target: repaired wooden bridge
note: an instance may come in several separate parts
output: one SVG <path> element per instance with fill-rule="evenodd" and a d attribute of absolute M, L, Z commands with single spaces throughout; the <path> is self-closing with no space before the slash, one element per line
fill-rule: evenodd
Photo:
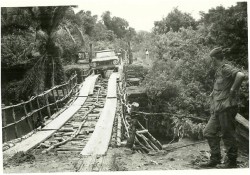
<path fill-rule="evenodd" d="M 49 117 L 44 127 L 40 127 L 20 138 L 14 140 L 21 140 L 17 142 L 8 141 L 2 145 L 3 147 L 12 142 L 12 146 L 4 150 L 3 154 L 5 159 L 19 152 L 37 151 L 41 154 L 52 152 L 59 154 L 70 155 L 77 155 L 77 163 L 74 171 L 100 171 L 105 170 L 105 164 L 109 161 L 110 157 L 107 153 L 108 149 L 111 144 L 111 140 L 114 136 L 116 146 L 121 146 L 121 127 L 127 136 L 128 143 L 132 137 L 132 143 L 131 148 L 140 152 L 146 153 L 150 150 L 160 150 L 163 148 L 160 142 L 156 140 L 138 120 L 139 131 L 132 125 L 133 121 L 129 123 L 125 120 L 124 112 L 126 107 L 126 94 L 121 93 L 126 87 L 126 83 L 124 84 L 124 73 L 121 68 L 118 72 L 112 72 L 108 79 L 103 78 L 98 75 L 89 75 L 79 86 L 74 76 L 65 84 L 54 88 L 26 102 L 16 105 L 17 107 L 21 106 L 25 112 L 28 104 L 31 108 L 21 120 L 8 124 L 4 121 L 3 130 L 9 127 L 14 126 L 15 135 L 18 136 L 18 128 L 15 126 L 22 121 L 26 121 L 32 129 L 29 117 L 35 117 L 39 118 L 42 110 L 46 110 Z M 250 129 L 244 120 L 238 114 L 236 118 L 238 123 L 244 126 L 243 129 Z M 15 106 L 2 108 L 2 110 L 10 110 L 15 120 Z M 63 109 L 61 103 L 64 99 L 71 97 L 66 105 Z M 38 105 L 39 109 L 31 110 L 35 101 Z M 49 95 L 53 97 L 54 101 L 50 104 L 48 99 Z M 43 105 L 39 103 L 39 98 L 46 99 Z M 55 106 L 57 110 L 53 115 L 51 106 Z M 130 135 L 129 129 L 132 130 L 132 135 Z M 247 134 L 242 136 L 248 138 Z"/>
<path fill-rule="evenodd" d="M 50 137 L 56 137 L 58 131 L 64 132 L 71 131 L 66 134 L 73 138 L 77 135 L 83 131 L 79 127 L 80 122 L 83 128 L 84 121 L 86 124 L 87 117 L 91 118 L 91 112 L 98 106 L 101 113 L 100 118 L 96 124 L 96 128 L 86 147 L 82 152 L 83 155 L 88 154 L 105 154 L 107 149 L 111 134 L 114 119 L 116 108 L 116 82 L 118 77 L 118 73 L 113 73 L 110 77 L 108 83 L 108 89 L 105 87 L 99 85 L 95 85 L 98 80 L 99 75 L 94 75 L 87 77 L 80 88 L 79 93 L 77 97 L 73 103 L 65 110 L 61 113 L 53 120 L 40 130 L 21 142 L 18 143 L 14 146 L 6 150 L 4 153 L 5 156 L 10 156 L 16 153 L 21 151 L 26 152 L 31 149 L 37 146 L 41 143 L 45 141 Z M 69 125 L 68 120 L 72 121 L 71 122 L 71 128 L 77 128 L 78 130 L 63 129 L 64 125 Z M 74 127 L 72 122 L 78 117 L 82 118 L 76 122 Z M 92 115 L 93 117 L 99 118 L 98 114 Z M 102 134 L 101 140 L 97 137 Z M 86 101 L 89 97 L 93 99 Z M 92 146 L 97 145 L 97 148 Z M 51 147 L 58 146 L 56 145 Z M 88 106 L 93 105 L 90 107 Z"/>

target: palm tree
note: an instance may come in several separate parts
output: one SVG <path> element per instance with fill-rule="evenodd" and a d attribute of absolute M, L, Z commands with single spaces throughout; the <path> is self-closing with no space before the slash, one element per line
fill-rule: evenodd
<path fill-rule="evenodd" d="M 47 88 L 50 88 L 55 85 L 60 84 L 65 81 L 65 77 L 61 60 L 62 50 L 58 41 L 58 37 L 57 32 L 66 12 L 71 6 L 50 6 L 48 7 L 38 7 L 14 8 L 9 8 L 2 9 L 1 21 L 5 28 L 1 27 L 4 31 L 8 31 L 16 27 L 19 29 L 29 31 L 35 33 L 35 39 L 31 45 L 37 47 L 39 51 L 40 55 L 33 67 L 29 70 L 27 72 L 19 87 L 16 95 L 18 99 L 22 98 L 26 98 L 31 95 L 42 92 Z M 23 23 L 19 20 L 14 21 L 14 25 L 12 18 L 18 16 L 18 15 L 25 16 L 25 20 Z M 34 30 L 29 30 L 32 28 Z"/>

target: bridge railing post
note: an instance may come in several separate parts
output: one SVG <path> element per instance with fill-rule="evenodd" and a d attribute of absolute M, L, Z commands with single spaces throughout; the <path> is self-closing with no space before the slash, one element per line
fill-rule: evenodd
<path fill-rule="evenodd" d="M 3 124 L 2 122 L 2 127 L 5 127 L 7 125 L 6 114 L 5 116 L 5 111 L 3 108 L 2 113 L 2 120 Z M 3 142 L 6 142 L 8 138 L 7 137 L 7 133 L 6 129 L 8 128 L 5 128 L 2 130 L 3 134 Z M 4 108 L 5 106 L 5 104 L 2 104 L 1 107 Z"/>

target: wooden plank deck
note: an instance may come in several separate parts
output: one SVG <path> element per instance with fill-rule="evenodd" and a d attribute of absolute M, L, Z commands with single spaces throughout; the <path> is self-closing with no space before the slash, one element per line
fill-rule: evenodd
<path fill-rule="evenodd" d="M 93 78 L 96 80 L 91 82 L 93 83 L 90 84 L 90 86 L 89 93 L 87 94 L 92 95 L 93 95 L 95 83 L 99 76 L 99 73 L 98 75 L 94 75 Z"/>
<path fill-rule="evenodd" d="M 116 93 L 116 81 L 118 77 L 116 73 L 115 73 L 110 76 L 108 84 L 108 92 L 106 102 L 99 119 L 95 127 L 94 133 L 92 135 L 90 139 L 85 147 L 82 151 L 81 154 L 85 156 L 88 155 L 105 155 L 108 148 L 109 142 L 111 137 L 113 124 L 115 115 L 117 102 Z"/>
<path fill-rule="evenodd" d="M 13 147 L 3 152 L 3 155 L 7 157 L 14 155 L 16 153 L 21 151 L 25 152 L 33 148 L 39 144 L 40 143 L 44 141 L 48 138 L 60 128 L 80 109 L 82 104 L 86 101 L 88 93 L 89 93 L 92 82 L 94 84 L 97 78 L 97 76 L 93 76 L 88 78 L 87 78 L 80 90 L 80 94 L 78 98 L 74 101 L 72 105 L 64 111 L 56 118 L 49 123 L 40 131 L 34 134 L 30 137 L 18 143 Z M 85 96 L 80 96 L 83 95 Z"/>
<path fill-rule="evenodd" d="M 118 77 L 119 79 L 119 75 L 118 73 L 115 73 L 111 74 L 111 75 L 109 79 L 108 86 L 107 94 L 107 98 L 116 98 L 117 96 L 117 92 L 116 81 Z"/>

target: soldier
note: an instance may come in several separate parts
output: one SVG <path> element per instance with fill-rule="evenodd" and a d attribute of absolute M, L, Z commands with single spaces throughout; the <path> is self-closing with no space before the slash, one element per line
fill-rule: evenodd
<path fill-rule="evenodd" d="M 145 55 L 146 53 L 146 59 L 150 58 L 149 57 L 149 53 L 147 49 L 146 50 Z"/>
<path fill-rule="evenodd" d="M 224 168 L 237 168 L 237 161 L 236 163 L 237 156 L 237 149 L 238 151 L 235 135 L 235 117 L 237 113 L 237 92 L 245 76 L 242 72 L 228 64 L 225 63 L 224 59 L 224 55 L 221 47 L 213 49 L 210 53 L 210 58 L 211 56 L 213 66 L 216 68 L 215 79 L 213 90 L 210 96 L 210 103 L 211 116 L 204 130 L 204 137 L 208 140 L 208 144 L 210 148 L 211 152 L 211 156 L 209 162 L 201 165 L 201 167 L 215 167 L 221 163 L 221 157 L 220 144 L 221 136 L 224 143 L 228 160 L 229 161 L 225 162 Z"/>

